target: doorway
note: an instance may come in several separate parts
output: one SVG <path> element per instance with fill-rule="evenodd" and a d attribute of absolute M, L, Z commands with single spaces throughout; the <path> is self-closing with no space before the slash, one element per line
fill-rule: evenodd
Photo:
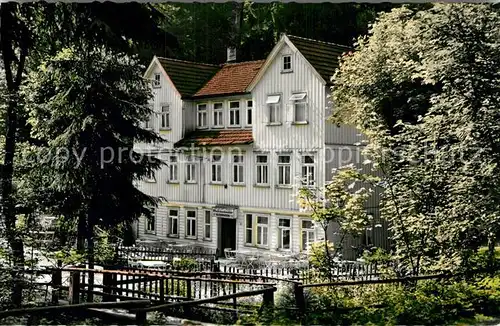
<path fill-rule="evenodd" d="M 224 256 L 224 248 L 230 248 L 234 250 L 236 249 L 236 219 L 220 218 L 219 239 L 219 252 L 221 256 Z"/>

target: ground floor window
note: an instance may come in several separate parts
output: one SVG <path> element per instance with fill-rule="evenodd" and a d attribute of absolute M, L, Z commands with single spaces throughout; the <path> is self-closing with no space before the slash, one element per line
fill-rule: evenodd
<path fill-rule="evenodd" d="M 150 217 L 147 217 L 146 220 L 146 233 L 155 233 L 155 227 L 156 219 L 154 215 Z"/>
<path fill-rule="evenodd" d="M 301 223 L 301 237 L 302 241 L 301 246 L 301 250 L 308 250 L 309 245 L 313 242 L 315 241 L 315 233 L 314 224 L 312 220 L 302 220 Z"/>
<path fill-rule="evenodd" d="M 196 211 L 194 210 L 187 210 L 186 213 L 186 237 L 196 237 Z"/>
<path fill-rule="evenodd" d="M 290 218 L 280 218 L 282 217 L 278 218 L 278 248 L 284 250 L 289 250 L 291 245 L 291 222 Z"/>
<path fill-rule="evenodd" d="M 176 209 L 171 209 L 169 210 L 168 225 L 168 235 L 171 236 L 178 236 L 178 217 L 179 211 Z"/>
<path fill-rule="evenodd" d="M 248 245 L 253 245 L 265 247 L 268 247 L 269 239 L 269 217 L 264 215 L 252 214 L 246 214 L 245 221 L 245 243 Z"/>
<path fill-rule="evenodd" d="M 204 239 L 209 240 L 211 239 L 211 212 L 207 210 L 205 211 L 204 224 Z"/>

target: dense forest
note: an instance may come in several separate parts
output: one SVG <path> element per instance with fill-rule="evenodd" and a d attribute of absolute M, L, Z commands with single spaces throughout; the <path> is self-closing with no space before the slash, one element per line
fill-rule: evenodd
<path fill-rule="evenodd" d="M 372 4 L 350 3 L 337 4 L 329 3 L 314 4 L 302 3 L 255 3 L 246 1 L 242 3 L 169 3 L 155 4 L 151 9 L 158 14 L 158 25 L 161 31 L 158 35 L 157 42 L 151 44 L 140 52 L 148 62 L 152 54 L 186 60 L 218 64 L 225 61 L 227 46 L 236 46 L 238 52 L 237 61 L 255 60 L 265 58 L 279 37 L 283 33 L 351 46 L 357 37 L 365 34 L 378 13 L 395 7 L 395 4 Z"/>

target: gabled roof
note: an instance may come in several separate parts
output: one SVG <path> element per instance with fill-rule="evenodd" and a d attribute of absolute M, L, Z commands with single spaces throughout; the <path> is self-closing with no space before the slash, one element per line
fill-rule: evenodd
<path fill-rule="evenodd" d="M 158 57 L 157 59 L 165 71 L 177 90 L 181 95 L 183 97 L 190 97 L 196 93 L 220 68 L 221 66 L 202 63 L 198 63 L 168 58 L 164 58 Z"/>
<path fill-rule="evenodd" d="M 266 60 L 261 60 L 257 61 L 252 61 L 237 63 L 230 63 L 223 65 L 221 69 L 193 96 L 200 97 L 221 95 L 238 94 L 245 93 L 248 86 L 252 81 L 265 61 Z"/>
<path fill-rule="evenodd" d="M 300 37 L 283 34 L 281 38 L 270 53 L 261 69 L 247 88 L 247 92 L 250 92 L 258 83 L 265 73 L 265 72 L 279 54 L 284 45 L 288 45 L 294 53 L 297 53 L 304 58 L 307 63 L 312 69 L 315 75 L 326 84 L 331 84 L 330 80 L 339 64 L 339 57 L 343 52 L 353 50 L 346 46 Z"/>
<path fill-rule="evenodd" d="M 351 48 L 342 45 L 295 36 L 287 35 L 288 38 L 328 84 L 330 82 L 330 78 L 334 75 L 335 71 L 339 66 L 339 58 L 344 52 L 353 50 Z"/>
<path fill-rule="evenodd" d="M 252 130 L 196 130 L 186 135 L 186 137 L 173 145 L 176 147 L 205 146 L 229 145 L 242 144 L 249 144 L 253 143 Z"/>

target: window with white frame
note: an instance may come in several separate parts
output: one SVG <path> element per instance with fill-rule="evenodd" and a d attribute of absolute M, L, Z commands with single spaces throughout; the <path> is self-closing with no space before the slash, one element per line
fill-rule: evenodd
<path fill-rule="evenodd" d="M 153 112 L 153 108 L 154 108 L 153 104 L 149 104 L 148 107 L 149 111 L 150 111 L 146 119 L 146 121 L 144 121 L 144 128 L 148 130 L 153 130 L 154 128 L 154 124 L 155 118 L 154 120 L 155 113 Z"/>
<path fill-rule="evenodd" d="M 244 160 L 244 155 L 242 154 L 233 154 L 232 156 L 233 172 L 233 180 L 232 180 L 234 184 L 240 184 L 244 183 L 244 176 L 243 178 L 244 170 L 244 164 L 243 166 Z"/>
<path fill-rule="evenodd" d="M 306 93 L 302 92 L 303 93 L 294 93 L 290 98 L 291 103 L 292 101 L 293 107 L 294 122 L 307 122 L 307 98 Z"/>
<path fill-rule="evenodd" d="M 249 245 L 252 245 L 253 243 L 253 215 L 251 214 L 246 214 L 245 223 L 245 243 Z"/>
<path fill-rule="evenodd" d="M 257 237 L 256 244 L 259 246 L 268 246 L 268 238 L 269 218 L 266 216 L 257 216 Z"/>
<path fill-rule="evenodd" d="M 291 156 L 289 155 L 278 155 L 278 185 L 282 186 L 286 186 L 291 185 Z"/>
<path fill-rule="evenodd" d="M 283 55 L 282 58 L 282 71 L 284 72 L 288 72 L 292 71 L 292 68 L 291 55 Z"/>
<path fill-rule="evenodd" d="M 278 248 L 284 250 L 289 250 L 291 247 L 291 219 L 289 218 L 284 218 L 280 217 L 279 219 L 278 217 Z"/>
<path fill-rule="evenodd" d="M 280 123 L 281 121 L 281 107 L 280 100 L 281 96 L 279 95 L 271 95 L 267 97 L 266 103 L 268 111 L 268 122 L 272 124 L 275 123 Z"/>
<path fill-rule="evenodd" d="M 252 119 L 253 101 L 251 100 L 247 100 L 247 104 L 246 117 L 246 124 L 249 126 L 253 125 L 252 124 Z"/>
<path fill-rule="evenodd" d="M 171 209 L 169 210 L 168 223 L 168 235 L 171 236 L 178 236 L 178 225 L 179 211 L 176 209 Z"/>
<path fill-rule="evenodd" d="M 177 156 L 170 156 L 169 161 L 169 167 L 168 165 L 169 171 L 169 182 L 175 183 L 179 181 L 178 178 L 178 160 Z"/>
<path fill-rule="evenodd" d="M 232 126 L 239 126 L 240 124 L 240 102 L 230 102 L 229 105 L 229 125 Z"/>
<path fill-rule="evenodd" d="M 161 74 L 159 73 L 155 73 L 154 75 L 152 84 L 154 88 L 158 88 L 161 87 Z"/>
<path fill-rule="evenodd" d="M 194 157 L 188 157 L 186 167 L 186 182 L 189 183 L 196 183 L 196 162 Z"/>
<path fill-rule="evenodd" d="M 170 106 L 167 104 L 163 104 L 161 107 L 161 120 L 160 129 L 170 129 Z"/>
<path fill-rule="evenodd" d="M 303 155 L 302 158 L 302 166 L 301 170 L 302 184 L 306 186 L 314 186 L 315 184 L 315 163 L 314 156 L 312 155 Z"/>
<path fill-rule="evenodd" d="M 146 233 L 155 233 L 155 216 L 153 215 L 149 217 L 146 217 Z"/>
<path fill-rule="evenodd" d="M 223 127 L 224 123 L 223 122 L 223 103 L 214 103 L 213 108 L 213 126 L 216 127 Z"/>
<path fill-rule="evenodd" d="M 194 210 L 187 210 L 186 213 L 186 237 L 196 237 L 196 211 Z"/>
<path fill-rule="evenodd" d="M 256 184 L 259 185 L 267 185 L 269 184 L 268 177 L 268 159 L 269 159 L 268 155 L 267 155 L 260 154 L 256 155 Z"/>
<path fill-rule="evenodd" d="M 211 179 L 212 183 L 222 183 L 222 156 L 219 154 L 214 154 L 212 155 L 211 166 L 211 175 L 212 173 Z"/>
<path fill-rule="evenodd" d="M 205 104 L 198 104 L 197 107 L 197 125 L 199 128 L 203 128 L 207 127 L 207 105 Z"/>
<path fill-rule="evenodd" d="M 147 174 L 145 178 L 145 181 L 148 182 L 152 183 L 156 182 L 155 171 L 154 171 L 150 170 L 152 171 L 147 172 Z"/>
<path fill-rule="evenodd" d="M 211 212 L 208 210 L 205 211 L 204 222 L 204 239 L 208 240 L 211 239 Z"/>
<path fill-rule="evenodd" d="M 315 240 L 315 231 L 314 224 L 312 220 L 302 220 L 301 223 L 301 237 L 302 241 L 301 246 L 301 250 L 308 250 L 310 244 L 314 242 Z"/>

